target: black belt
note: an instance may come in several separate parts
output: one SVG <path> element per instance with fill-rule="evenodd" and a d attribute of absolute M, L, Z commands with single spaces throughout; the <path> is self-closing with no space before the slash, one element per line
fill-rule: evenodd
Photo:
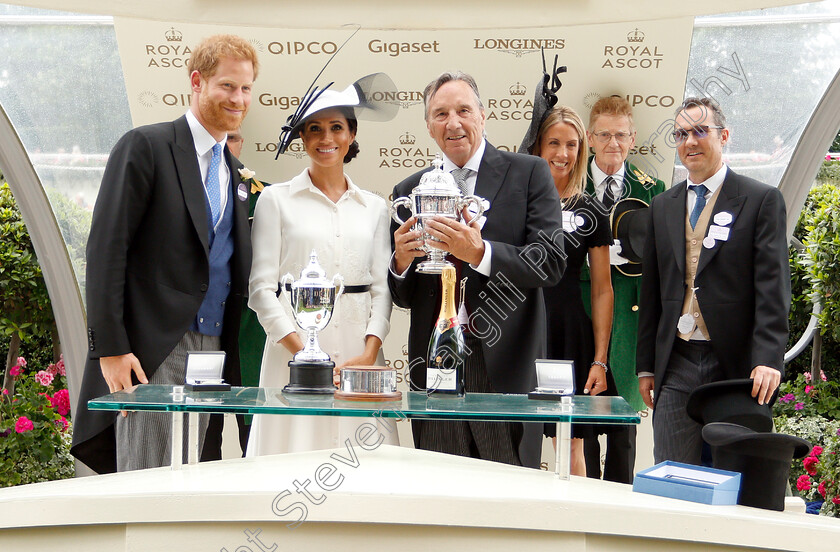
<path fill-rule="evenodd" d="M 344 288 L 343 293 L 364 293 L 370 291 L 370 287 L 369 283 L 364 285 L 345 285 Z M 291 292 L 292 288 L 292 284 L 288 283 L 285 285 L 286 291 Z M 281 293 L 281 288 L 278 286 L 276 293 L 278 297 Z"/>

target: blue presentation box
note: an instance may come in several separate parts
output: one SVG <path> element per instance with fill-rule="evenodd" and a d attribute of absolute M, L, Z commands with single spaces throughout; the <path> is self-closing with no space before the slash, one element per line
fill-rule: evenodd
<path fill-rule="evenodd" d="M 733 505 L 737 503 L 741 481 L 741 473 L 668 461 L 664 461 L 635 475 L 632 491 L 715 505 Z"/>

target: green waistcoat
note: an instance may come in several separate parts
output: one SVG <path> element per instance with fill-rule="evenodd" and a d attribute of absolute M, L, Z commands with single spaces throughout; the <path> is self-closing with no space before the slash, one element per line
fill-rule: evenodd
<path fill-rule="evenodd" d="M 620 273 L 616 268 L 612 266 L 611 277 L 614 295 L 614 311 L 609 356 L 609 363 L 619 394 L 626 399 L 631 406 L 640 412 L 646 408 L 639 392 L 635 366 L 639 303 L 641 284 L 641 277 L 626 276 Z M 665 187 L 664 182 L 647 175 L 625 160 L 624 186 L 629 189 L 629 194 L 624 190 L 621 198 L 630 197 L 639 199 L 649 204 L 654 196 L 664 191 Z M 585 307 L 591 317 L 591 289 L 588 265 L 583 265 L 581 272 L 581 288 Z M 587 175 L 586 192 L 594 196 L 595 190 L 591 172 L 592 156 L 587 162 Z"/>

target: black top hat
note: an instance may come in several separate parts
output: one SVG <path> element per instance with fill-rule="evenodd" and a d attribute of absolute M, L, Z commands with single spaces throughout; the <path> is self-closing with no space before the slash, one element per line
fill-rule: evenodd
<path fill-rule="evenodd" d="M 776 391 L 767 404 L 759 405 L 757 399 L 750 396 L 753 385 L 753 379 L 738 379 L 714 382 L 697 387 L 689 396 L 686 406 L 688 416 L 699 423 L 706 424 L 717 422 L 726 422 L 740 425 L 759 432 L 771 431 L 773 427 L 771 406 L 776 397 Z"/>
<path fill-rule="evenodd" d="M 610 221 L 613 238 L 619 240 L 622 248 L 620 255 L 628 259 L 628 263 L 614 266 L 618 271 L 627 276 L 640 276 L 642 272 L 642 256 L 650 218 L 649 207 L 647 203 L 637 198 L 625 198 L 616 203 L 610 215 Z"/>
<path fill-rule="evenodd" d="M 559 79 L 559 75 L 567 71 L 566 66 L 557 67 L 558 58 L 555 54 L 554 68 L 551 74 L 547 72 L 543 50 L 543 75 L 538 83 L 535 91 L 534 104 L 531 122 L 518 151 L 525 154 L 530 154 L 538 138 L 540 128 L 547 115 L 558 102 L 556 92 L 561 88 L 562 84 Z"/>
<path fill-rule="evenodd" d="M 784 511 L 784 497 L 792 459 L 804 457 L 811 449 L 811 443 L 798 437 L 784 434 L 757 432 L 743 426 L 735 424 L 718 422 L 707 424 L 702 431 L 703 439 L 712 446 L 713 467 L 742 473 L 741 488 L 737 504 L 771 510 Z"/>

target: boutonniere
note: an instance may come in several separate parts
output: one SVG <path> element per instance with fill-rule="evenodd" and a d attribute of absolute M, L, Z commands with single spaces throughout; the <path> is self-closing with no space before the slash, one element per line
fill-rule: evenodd
<path fill-rule="evenodd" d="M 263 184 L 255 178 L 255 172 L 245 167 L 238 169 L 240 177 L 243 182 L 250 182 L 251 186 L 250 192 L 253 194 L 261 192 L 264 188 Z"/>

